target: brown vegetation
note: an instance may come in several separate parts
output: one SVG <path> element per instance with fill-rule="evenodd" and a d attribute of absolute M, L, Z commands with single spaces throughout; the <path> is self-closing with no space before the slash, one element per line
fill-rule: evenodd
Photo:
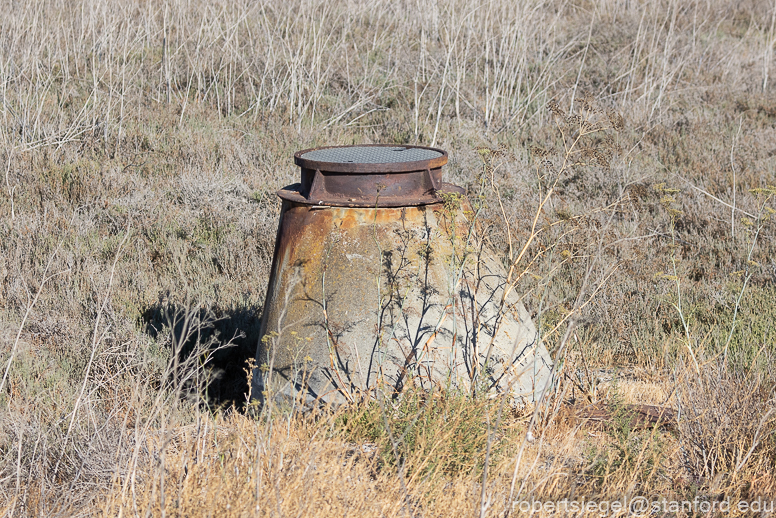
<path fill-rule="evenodd" d="M 0 157 L 3 172 L 0 208 L 0 509 L 7 515 L 213 516 L 426 516 L 519 514 L 514 502 L 571 498 L 610 500 L 637 495 L 711 501 L 776 497 L 776 412 L 773 401 L 776 279 L 773 213 L 776 179 L 775 7 L 765 2 L 696 2 L 416 1 L 161 2 L 55 0 L 7 4 L 0 20 Z M 538 410 L 508 408 L 497 398 L 408 392 L 399 399 L 309 415 L 257 414 L 245 401 L 280 205 L 273 191 L 297 179 L 292 152 L 313 146 L 376 142 L 436 145 L 449 151 L 446 180 L 466 187 L 474 204 L 482 204 L 481 221 L 554 354 L 561 380 Z M 669 406 L 677 412 L 676 429 L 631 427 L 627 404 Z M 564 406 L 570 402 L 604 404 L 613 417 L 602 427 L 585 427 Z"/>

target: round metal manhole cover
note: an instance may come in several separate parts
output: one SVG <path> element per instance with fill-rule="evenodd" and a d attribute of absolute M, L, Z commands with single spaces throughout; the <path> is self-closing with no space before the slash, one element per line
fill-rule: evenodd
<path fill-rule="evenodd" d="M 382 145 L 364 145 L 325 147 L 303 150 L 294 154 L 295 163 L 305 169 L 325 171 L 348 174 L 371 173 L 392 173 L 416 171 L 439 168 L 447 163 L 447 153 L 441 149 L 417 146 Z"/>
<path fill-rule="evenodd" d="M 343 164 L 351 163 L 368 164 L 390 164 L 432 160 L 444 156 L 443 152 L 430 148 L 394 146 L 349 146 L 347 147 L 336 147 L 315 149 L 301 154 L 299 158 L 309 161 Z"/>

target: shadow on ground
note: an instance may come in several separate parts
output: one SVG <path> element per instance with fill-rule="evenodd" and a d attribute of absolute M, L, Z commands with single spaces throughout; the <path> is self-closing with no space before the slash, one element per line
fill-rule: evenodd
<path fill-rule="evenodd" d="M 178 360 L 186 372 L 206 360 L 204 365 L 205 379 L 199 386 L 209 407 L 214 408 L 234 407 L 240 410 L 244 407 L 248 397 L 250 362 L 255 356 L 262 310 L 261 306 L 230 308 L 209 307 L 190 307 L 172 303 L 160 302 L 145 309 L 142 315 L 144 331 L 154 338 L 165 338 L 165 347 L 178 349 Z M 167 335 L 171 328 L 172 333 Z"/>

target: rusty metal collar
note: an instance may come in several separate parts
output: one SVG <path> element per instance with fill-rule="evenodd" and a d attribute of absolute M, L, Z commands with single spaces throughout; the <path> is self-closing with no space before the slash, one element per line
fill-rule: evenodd
<path fill-rule="evenodd" d="M 278 194 L 281 198 L 296 202 L 323 205 L 361 207 L 383 207 L 414 206 L 441 202 L 439 191 L 461 191 L 450 184 L 442 184 L 441 167 L 448 162 L 447 152 L 439 149 L 417 146 L 371 145 L 358 145 L 315 148 L 297 152 L 294 156 L 295 163 L 301 167 L 301 183 L 281 189 Z"/>

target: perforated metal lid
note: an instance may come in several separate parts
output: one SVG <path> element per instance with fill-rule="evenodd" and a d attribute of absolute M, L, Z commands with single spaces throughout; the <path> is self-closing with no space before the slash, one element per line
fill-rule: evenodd
<path fill-rule="evenodd" d="M 430 160 L 443 156 L 443 152 L 429 148 L 395 146 L 352 146 L 350 147 L 337 147 L 316 149 L 300 155 L 301 159 L 320 162 L 333 163 L 364 163 L 368 164 L 401 163 Z"/>
<path fill-rule="evenodd" d="M 295 164 L 307 169 L 343 173 L 380 173 L 416 171 L 439 168 L 447 163 L 447 153 L 440 149 L 416 146 L 376 145 L 358 145 L 352 146 L 325 147 L 300 151 L 295 154 Z"/>

